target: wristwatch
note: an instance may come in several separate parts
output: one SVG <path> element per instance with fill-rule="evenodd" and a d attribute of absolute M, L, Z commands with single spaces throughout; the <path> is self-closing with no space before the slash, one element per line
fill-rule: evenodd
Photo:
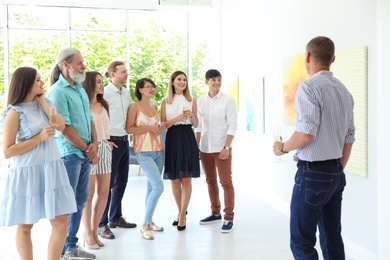
<path fill-rule="evenodd" d="M 279 146 L 279 150 L 284 153 L 288 153 L 288 151 L 283 151 L 284 143 L 281 143 Z"/>
<path fill-rule="evenodd" d="M 229 151 L 231 148 L 230 146 L 224 146 L 224 149 Z"/>

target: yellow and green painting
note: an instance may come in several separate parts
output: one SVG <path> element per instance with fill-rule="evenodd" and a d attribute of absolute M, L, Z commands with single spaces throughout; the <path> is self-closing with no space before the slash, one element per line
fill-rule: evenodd
<path fill-rule="evenodd" d="M 368 168 L 368 154 L 367 149 L 368 145 L 367 134 L 367 46 L 360 46 L 348 50 L 336 52 L 336 58 L 330 69 L 336 78 L 342 81 L 351 93 L 354 99 L 355 104 L 354 109 L 355 125 L 356 129 L 355 136 L 356 140 L 353 147 L 350 159 L 344 171 L 362 176 L 367 176 Z M 286 124 L 294 125 L 296 122 L 296 116 L 294 108 L 294 102 L 296 90 L 301 82 L 310 77 L 307 73 L 304 64 L 304 55 L 301 54 L 284 60 L 283 86 L 284 120 Z"/>

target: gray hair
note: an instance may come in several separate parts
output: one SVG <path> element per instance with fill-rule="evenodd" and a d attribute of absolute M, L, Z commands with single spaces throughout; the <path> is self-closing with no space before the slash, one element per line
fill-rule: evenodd
<path fill-rule="evenodd" d="M 60 75 L 63 68 L 63 62 L 66 61 L 67 63 L 71 63 L 73 60 L 74 55 L 78 54 L 81 52 L 78 50 L 73 48 L 67 47 L 69 48 L 65 48 L 60 51 L 56 59 L 56 65 L 53 70 L 51 74 L 50 81 L 50 85 L 52 85 L 59 80 L 59 75 Z"/>

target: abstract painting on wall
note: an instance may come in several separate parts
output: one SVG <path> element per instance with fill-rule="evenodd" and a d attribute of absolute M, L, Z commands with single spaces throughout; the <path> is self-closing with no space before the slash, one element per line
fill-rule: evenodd
<path fill-rule="evenodd" d="M 260 133 L 264 133 L 264 78 L 259 81 L 261 86 L 254 85 L 248 86 L 246 95 L 247 99 L 246 98 L 247 122 L 247 130 L 251 132 Z"/>
<path fill-rule="evenodd" d="M 228 82 L 227 86 L 227 90 L 226 92 L 235 99 L 236 103 L 236 107 L 238 112 L 239 110 L 239 77 L 237 76 L 233 76 Z"/>
<path fill-rule="evenodd" d="M 284 121 L 286 124 L 293 125 L 296 123 L 296 114 L 294 108 L 294 101 L 296 92 L 298 87 L 301 82 L 309 78 L 311 76 L 307 72 L 304 63 L 304 55 L 300 54 L 292 57 L 285 60 L 284 64 L 283 79 L 283 90 L 284 112 Z"/>
<path fill-rule="evenodd" d="M 330 66 L 334 76 L 343 82 L 353 96 L 355 105 L 354 107 L 355 125 L 356 128 L 355 135 L 356 140 L 353 146 L 350 158 L 345 171 L 351 173 L 361 176 L 367 176 L 368 170 L 368 154 L 367 149 L 368 145 L 367 132 L 367 46 L 361 46 L 344 51 L 340 51 L 335 53 L 336 58 L 334 63 Z M 294 104 L 295 94 L 300 82 L 310 77 L 305 70 L 304 61 L 304 55 L 298 55 L 285 60 L 283 86 L 284 112 L 284 119 L 286 124 L 296 124 L 296 116 L 294 108 Z"/>
<path fill-rule="evenodd" d="M 354 117 L 356 130 L 355 131 L 355 137 L 356 141 L 354 142 L 350 159 L 344 171 L 366 177 L 368 172 L 368 140 L 367 135 L 368 131 L 367 116 L 367 47 L 364 46 L 359 47 L 344 51 L 337 52 L 335 61 L 331 67 L 331 71 L 333 72 L 335 77 L 342 81 L 351 93 L 354 99 Z"/>

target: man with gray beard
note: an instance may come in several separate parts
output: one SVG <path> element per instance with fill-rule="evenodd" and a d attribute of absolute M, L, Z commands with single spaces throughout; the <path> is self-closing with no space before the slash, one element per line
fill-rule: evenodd
<path fill-rule="evenodd" d="M 66 168 L 69 180 L 74 192 L 77 204 L 77 211 L 68 215 L 67 235 L 63 251 L 63 259 L 94 259 L 95 255 L 87 252 L 77 245 L 78 239 L 76 236 L 80 226 L 82 212 L 88 197 L 90 165 L 98 163 L 97 150 L 97 138 L 96 131 L 89 108 L 89 100 L 87 94 L 80 84 L 85 78 L 85 66 L 83 58 L 80 52 L 73 48 L 65 48 L 59 54 L 56 60 L 56 65 L 52 72 L 50 80 L 52 85 L 49 90 L 48 97 L 65 120 L 65 128 L 61 133 L 57 133 L 57 142 L 62 160 Z"/>

